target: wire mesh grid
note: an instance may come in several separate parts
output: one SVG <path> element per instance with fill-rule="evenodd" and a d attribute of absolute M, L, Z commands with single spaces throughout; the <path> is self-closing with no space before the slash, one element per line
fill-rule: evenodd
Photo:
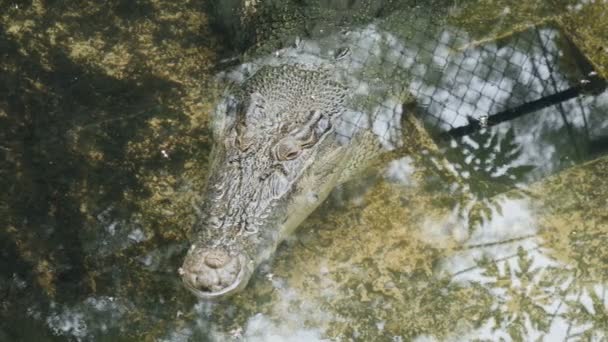
<path fill-rule="evenodd" d="M 559 32 L 552 28 L 532 29 L 502 40 L 469 47 L 459 52 L 457 46 L 449 45 L 439 42 L 431 53 L 435 62 L 440 59 L 441 63 L 434 63 L 423 73 L 415 72 L 420 69 L 413 68 L 413 81 L 410 90 L 425 110 L 425 121 L 443 130 L 450 130 L 467 124 L 473 120 L 480 121 L 497 113 L 540 99 L 545 96 L 564 90 L 573 85 L 561 74 L 557 72 L 557 57 L 560 52 L 557 43 Z M 447 57 L 443 57 L 442 49 L 451 51 Z M 553 78 L 557 81 L 550 85 L 549 78 Z M 421 62 L 417 55 L 414 61 Z"/>
<path fill-rule="evenodd" d="M 433 64 L 423 73 L 417 72 L 414 67 L 410 91 L 424 110 L 422 116 L 427 124 L 442 131 L 450 131 L 467 126 L 479 127 L 504 121 L 495 119 L 501 113 L 511 112 L 510 118 L 514 118 L 527 111 L 524 105 L 545 100 L 544 106 L 554 105 L 571 97 L 567 96 L 551 98 L 551 96 L 580 85 L 577 81 L 584 80 L 587 75 L 580 74 L 579 70 L 564 70 L 566 66 L 559 61 L 567 52 L 562 51 L 566 46 L 565 39 L 557 29 L 549 27 L 533 27 L 526 31 L 495 41 L 478 44 L 471 43 L 464 49 L 440 40 L 429 53 L 433 55 Z M 416 55 L 416 63 L 424 62 Z M 459 132 L 469 132 L 472 130 L 462 130 Z"/>
<path fill-rule="evenodd" d="M 353 110 L 344 114 L 339 120 L 337 134 L 345 139 L 351 139 L 355 131 L 371 128 L 388 148 L 399 145 L 402 136 L 401 123 L 404 114 L 403 103 L 415 103 L 416 113 L 430 130 L 444 136 L 465 135 L 480 128 L 493 125 L 574 98 L 586 89 L 584 81 L 589 78 L 590 64 L 585 60 L 571 60 L 584 58 L 569 41 L 557 28 L 550 26 L 537 26 L 493 40 L 478 41 L 462 30 L 420 18 L 412 20 L 398 20 L 395 29 L 382 22 L 315 40 L 303 40 L 294 47 L 285 49 L 270 56 L 252 62 L 240 69 L 241 74 L 231 78 L 242 81 L 263 65 L 302 64 L 316 67 L 329 67 L 354 95 L 355 101 L 349 104 Z M 605 87 L 605 83 L 593 81 L 592 86 Z"/>
<path fill-rule="evenodd" d="M 513 118 L 539 108 L 550 106 L 578 95 L 579 90 L 560 96 L 553 96 L 580 86 L 587 76 L 570 64 L 562 62 L 570 53 L 564 49 L 572 48 L 558 29 L 551 27 L 532 27 L 527 30 L 494 41 L 476 42 L 470 39 L 468 35 L 455 29 L 446 29 L 440 33 L 423 27 L 410 37 L 404 37 L 407 43 L 401 46 L 389 41 L 395 39 L 389 35 L 373 37 L 377 31 L 366 32 L 371 36 L 349 40 L 353 51 L 348 61 L 347 70 L 376 70 L 384 67 L 384 74 L 363 75 L 371 79 L 375 77 L 384 87 L 402 84 L 415 100 L 425 124 L 441 132 L 468 133 L 473 129 L 506 121 L 499 114 L 509 113 L 508 117 Z M 342 119 L 352 125 L 362 128 L 367 125 L 384 126 L 385 133 L 375 131 L 381 136 L 391 136 L 390 129 L 399 129 L 398 125 L 390 124 L 403 113 L 392 103 L 380 95 L 375 109 L 368 124 L 360 117 Z M 372 63 L 379 63 L 378 68 L 373 68 Z M 364 29 L 359 35 L 367 34 Z M 534 104 L 529 109 L 526 104 Z"/>

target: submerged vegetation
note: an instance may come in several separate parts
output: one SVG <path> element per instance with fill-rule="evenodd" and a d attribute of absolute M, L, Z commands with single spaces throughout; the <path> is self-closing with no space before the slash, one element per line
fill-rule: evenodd
<path fill-rule="evenodd" d="M 218 3 L 191 1 L 175 4 L 155 0 L 129 1 L 31 1 L 3 1 L 0 16 L 0 143 L 0 255 L 0 340 L 92 340 L 100 337 L 145 340 L 175 340 L 298 336 L 304 339 L 410 339 L 418 336 L 488 338 L 495 335 L 516 340 L 546 335 L 581 339 L 606 339 L 608 307 L 606 291 L 608 217 L 606 211 L 608 161 L 605 156 L 580 164 L 567 144 L 566 126 L 550 121 L 539 131 L 554 148 L 559 167 L 538 170 L 537 156 L 524 156 L 530 147 L 516 138 L 534 119 L 516 127 L 488 131 L 435 146 L 430 136 L 419 135 L 412 139 L 408 155 L 392 155 L 361 180 L 342 186 L 301 228 L 255 276 L 247 292 L 220 304 L 199 303 L 182 288 L 176 271 L 185 252 L 196 215 L 192 203 L 201 201 L 210 148 L 209 115 L 222 90 L 212 78 L 236 56 L 244 60 L 294 42 L 295 36 L 314 36 L 386 17 L 410 2 L 384 1 L 354 1 L 350 7 L 343 1 L 243 1 L 236 17 Z M 599 75 L 608 77 L 608 4 L 604 1 L 473 1 L 433 1 L 428 3 L 446 16 L 444 22 L 467 32 L 476 44 L 488 44 L 538 24 L 557 25 L 580 49 Z M 589 117 L 572 131 L 605 135 L 608 106 L 605 94 L 594 97 L 589 95 L 565 104 L 565 112 L 581 110 Z"/>

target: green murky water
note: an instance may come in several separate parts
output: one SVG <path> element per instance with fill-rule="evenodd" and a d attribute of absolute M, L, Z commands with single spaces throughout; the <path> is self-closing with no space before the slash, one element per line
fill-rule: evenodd
<path fill-rule="evenodd" d="M 607 3 L 600 1 L 475 1 L 468 2 L 274 1 L 193 2 L 127 1 L 6 1 L 0 2 L 0 185 L 0 341 L 72 340 L 203 341 L 211 340 L 286 341 L 568 340 L 597 341 L 608 339 L 607 253 L 608 211 L 608 97 L 602 77 L 608 76 Z M 210 142 L 207 117 L 222 90 L 213 77 L 218 72 L 292 44 L 296 37 L 314 40 L 345 31 L 360 32 L 371 23 L 395 36 L 404 50 L 380 49 L 383 55 L 409 64 L 407 92 L 396 94 L 419 123 L 404 123 L 408 136 L 405 147 L 389 155 L 363 176 L 339 188 L 257 272 L 245 292 L 222 303 L 200 303 L 182 287 L 176 272 L 186 251 L 195 214 L 192 205 L 203 189 Z M 396 75 L 380 63 L 369 76 L 385 82 Z"/>

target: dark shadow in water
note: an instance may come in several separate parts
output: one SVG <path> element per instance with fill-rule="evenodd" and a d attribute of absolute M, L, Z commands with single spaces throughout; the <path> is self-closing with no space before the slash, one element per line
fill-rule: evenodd
<path fill-rule="evenodd" d="M 27 317 L 21 317 L 24 307 L 9 306 L 33 304 L 44 312 L 49 295 L 58 303 L 73 303 L 92 293 L 92 288 L 86 278 L 88 273 L 85 254 L 82 249 L 81 235 L 85 222 L 81 209 L 86 194 L 94 195 L 101 202 L 129 204 L 124 198 L 125 189 L 130 189 L 143 196 L 142 187 L 134 172 L 135 166 L 127 159 L 126 148 L 130 138 L 145 126 L 145 120 L 161 111 L 172 112 L 162 103 L 178 89 L 178 85 L 145 73 L 137 80 L 119 80 L 105 75 L 102 71 L 76 64 L 61 50 L 48 45 L 41 48 L 50 54 L 44 56 L 39 54 L 40 49 L 28 49 L 8 37 L 4 27 L 0 27 L 0 49 L 4 71 L 0 80 L 0 110 L 7 114 L 0 117 L 0 154 L 3 160 L 0 182 L 5 203 L 0 207 L 3 227 L 0 238 L 3 257 L 0 262 L 2 276 L 3 310 L 12 313 L 1 322 L 11 340 L 34 335 L 22 335 L 25 330 L 44 331 L 41 327 L 32 328 L 22 322 L 34 321 Z M 75 148 L 93 142 L 96 149 L 103 158 L 94 164 Z M 9 298 L 24 295 L 23 291 L 14 291 L 15 278 L 29 286 L 26 299 Z M 76 134 L 91 125 L 95 126 L 93 141 L 79 140 L 87 135 Z M 24 38 L 41 43 L 40 39 L 33 36 Z M 123 207 L 120 211 L 127 212 L 135 208 Z"/>

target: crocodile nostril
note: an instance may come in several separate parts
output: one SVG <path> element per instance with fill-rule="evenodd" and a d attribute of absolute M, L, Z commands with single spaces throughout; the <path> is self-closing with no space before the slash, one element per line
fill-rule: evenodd
<path fill-rule="evenodd" d="M 205 258 L 205 264 L 210 267 L 215 269 L 220 268 L 226 265 L 231 259 L 231 258 L 228 254 L 228 253 L 222 250 L 213 250 L 208 253 Z"/>

